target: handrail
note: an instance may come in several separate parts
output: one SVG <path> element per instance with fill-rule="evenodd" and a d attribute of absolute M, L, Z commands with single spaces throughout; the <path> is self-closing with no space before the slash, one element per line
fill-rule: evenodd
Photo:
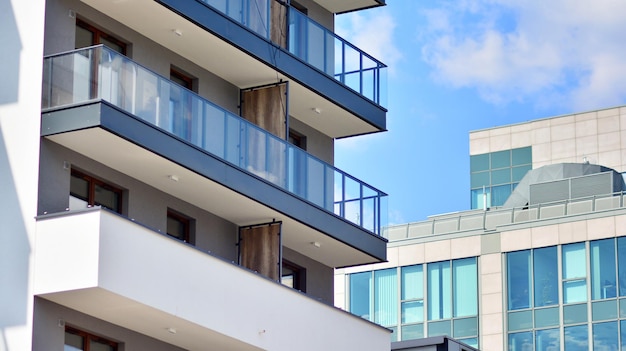
<path fill-rule="evenodd" d="M 487 231 L 496 229 L 498 226 L 552 218 L 559 218 L 626 207 L 625 201 L 626 191 L 587 196 L 520 207 L 490 209 L 486 211 L 478 210 L 469 211 L 435 217 L 429 220 L 398 225 L 383 228 L 383 235 L 390 240 L 400 240 L 404 239 L 426 237 L 434 235 L 477 230 Z M 611 201 L 606 204 L 602 201 Z M 574 207 L 578 205 L 578 210 Z"/>
<path fill-rule="evenodd" d="M 387 66 L 380 61 L 291 6 L 280 2 L 275 2 L 287 9 L 288 23 L 288 28 L 283 28 L 287 33 L 281 33 L 281 37 L 286 34 L 287 39 L 286 43 L 274 43 L 282 46 L 286 44 L 285 49 L 291 54 L 316 69 L 332 77 L 368 99 L 381 106 L 386 106 L 386 91 L 385 87 Z M 271 13 L 274 0 L 196 0 L 216 10 L 268 41 L 272 41 L 272 29 L 282 28 L 282 23 L 274 25 L 270 22 L 273 17 Z"/>
<path fill-rule="evenodd" d="M 104 100 L 127 112 L 252 174 L 378 235 L 386 222 L 386 194 L 255 125 L 163 77 L 109 48 L 101 45 L 45 57 L 42 102 L 42 109 L 46 110 L 93 100 Z"/>

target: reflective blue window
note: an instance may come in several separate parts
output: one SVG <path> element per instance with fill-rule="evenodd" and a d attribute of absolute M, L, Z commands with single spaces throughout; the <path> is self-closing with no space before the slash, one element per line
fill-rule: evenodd
<path fill-rule="evenodd" d="M 423 281 L 423 269 L 422 265 L 410 266 L 402 267 L 401 272 L 402 277 L 401 280 L 401 297 L 402 301 L 401 306 L 401 324 L 410 323 L 423 322 L 424 318 L 424 309 L 423 296 L 424 292 Z M 405 340 L 407 339 L 403 336 Z"/>
<path fill-rule="evenodd" d="M 397 324 L 397 309 L 398 303 L 397 299 L 398 295 L 397 270 L 395 267 L 390 269 L 380 270 L 374 272 L 374 280 L 375 292 L 374 296 L 375 316 L 374 322 L 384 326 L 391 326 Z"/>
<path fill-rule="evenodd" d="M 511 184 L 504 184 L 506 185 L 493 186 L 491 192 L 492 192 L 491 201 L 491 206 L 500 206 L 504 205 L 504 204 L 509 197 L 511 193 Z"/>
<path fill-rule="evenodd" d="M 588 351 L 588 332 L 587 325 L 580 325 L 578 326 L 564 327 L 564 341 L 565 351 Z"/>
<path fill-rule="evenodd" d="M 489 158 L 489 154 L 482 154 L 478 155 L 470 156 L 470 171 L 473 172 L 484 171 L 489 170 L 490 166 Z"/>
<path fill-rule="evenodd" d="M 620 237 L 617 240 L 618 251 L 617 249 L 618 257 L 618 273 L 620 278 L 619 281 L 619 296 L 626 296 L 626 237 Z"/>
<path fill-rule="evenodd" d="M 432 263 L 428 264 L 428 320 L 434 320 L 451 318 L 451 287 L 450 264 L 449 260 L 444 262 Z"/>
<path fill-rule="evenodd" d="M 618 337 L 618 332 L 617 321 L 613 322 L 609 322 L 599 323 L 593 324 L 593 350 L 619 350 Z"/>
<path fill-rule="evenodd" d="M 365 319 L 370 319 L 371 281 L 371 272 L 363 272 L 363 273 L 350 274 L 350 312 Z"/>
<path fill-rule="evenodd" d="M 502 168 L 511 166 L 511 150 L 503 150 L 505 151 L 500 151 L 491 153 L 491 168 L 494 169 Z"/>
<path fill-rule="evenodd" d="M 509 334 L 508 343 L 509 347 L 509 351 L 526 351 L 533 350 L 533 332 L 523 332 L 521 333 L 513 333 Z"/>
<path fill-rule="evenodd" d="M 535 351 L 549 351 L 558 350 L 560 347 L 560 333 L 558 328 L 554 329 L 538 330 L 535 336 Z"/>
<path fill-rule="evenodd" d="M 458 317 L 473 316 L 478 314 L 478 302 L 477 271 L 476 258 L 453 260 L 453 280 L 454 313 L 454 317 Z"/>
<path fill-rule="evenodd" d="M 512 252 L 507 254 L 507 280 L 508 302 L 508 310 L 514 310 L 528 308 L 530 307 L 530 290 L 531 275 L 530 258 L 530 250 L 526 250 L 524 251 Z"/>
<path fill-rule="evenodd" d="M 534 294 L 534 307 L 548 306 L 558 304 L 558 287 L 559 283 L 558 276 L 558 269 L 557 246 L 535 249 L 533 253 L 533 272 Z"/>
<path fill-rule="evenodd" d="M 595 300 L 616 297 L 616 274 L 615 251 L 615 239 L 601 240 L 590 242 L 590 255 L 591 277 L 591 289 L 592 299 Z"/>
<path fill-rule="evenodd" d="M 586 278 L 586 252 L 584 243 L 577 243 L 562 246 L 563 286 L 563 299 L 564 303 L 569 303 L 582 302 L 587 300 Z"/>

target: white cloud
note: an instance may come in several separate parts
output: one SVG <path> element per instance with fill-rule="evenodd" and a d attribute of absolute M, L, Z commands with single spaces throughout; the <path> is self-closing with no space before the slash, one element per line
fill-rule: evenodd
<path fill-rule="evenodd" d="M 420 34 L 423 58 L 434 68 L 434 77 L 440 82 L 456 88 L 467 88 L 476 89 L 484 100 L 497 104 L 505 104 L 512 101 L 535 101 L 539 104 L 547 104 L 546 97 L 560 97 L 557 103 L 581 109 L 603 107 L 623 103 L 626 99 L 626 47 L 623 43 L 623 37 L 626 32 L 626 0 L 562 0 L 540 1 L 514 0 L 466 0 L 440 3 L 440 7 L 423 11 L 426 32 Z"/>
<path fill-rule="evenodd" d="M 354 44 L 360 49 L 387 65 L 392 72 L 396 62 L 402 58 L 402 54 L 394 42 L 394 30 L 396 27 L 396 22 L 388 11 L 382 9 L 380 10 L 360 13 L 354 12 L 342 15 L 337 19 L 335 31 L 338 35 Z"/>

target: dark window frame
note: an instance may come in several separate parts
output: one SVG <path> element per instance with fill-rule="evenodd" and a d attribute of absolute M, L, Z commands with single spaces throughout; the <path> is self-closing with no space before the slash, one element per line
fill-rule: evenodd
<path fill-rule="evenodd" d="M 282 267 L 283 267 L 281 275 L 281 283 L 282 281 L 282 277 L 286 276 L 284 273 L 284 268 L 287 268 L 293 272 L 291 275 L 293 276 L 292 280 L 293 284 L 292 288 L 299 291 L 306 292 L 306 268 L 305 268 L 285 259 L 282 259 Z"/>
<path fill-rule="evenodd" d="M 67 326 L 65 328 L 65 333 L 69 333 L 83 337 L 83 351 L 90 351 L 90 345 L 89 341 L 93 340 L 99 343 L 105 344 L 112 347 L 114 351 L 118 350 L 119 343 L 113 341 L 102 337 L 97 335 L 92 334 L 76 328 Z"/>
<path fill-rule="evenodd" d="M 87 174 L 78 170 L 72 168 L 71 173 L 71 177 L 75 177 L 80 178 L 88 182 L 88 195 L 86 199 L 81 196 L 77 194 L 72 192 L 71 187 L 70 188 L 70 195 L 80 199 L 87 202 L 88 206 L 96 206 L 96 205 L 103 206 L 95 201 L 95 189 L 96 185 L 113 192 L 118 195 L 117 204 L 117 209 L 111 209 L 105 206 L 104 207 L 110 210 L 122 214 L 122 209 L 123 197 L 124 191 L 120 188 L 115 186 L 100 179 Z"/>
<path fill-rule="evenodd" d="M 295 130 L 290 128 L 288 132 L 288 141 L 293 145 L 298 147 L 303 150 L 307 151 L 307 139 L 305 135 L 296 131 Z"/>
<path fill-rule="evenodd" d="M 170 233 L 167 229 L 167 223 L 166 226 L 166 234 L 176 239 L 181 240 L 187 243 L 191 243 L 191 227 L 193 219 L 192 218 L 172 209 L 168 208 L 167 213 L 167 219 L 173 219 L 182 224 L 183 224 L 183 237 L 182 239 L 177 236 Z"/>
<path fill-rule="evenodd" d="M 77 18 L 76 21 L 76 26 L 84 29 L 93 33 L 93 38 L 92 45 L 102 44 L 102 38 L 114 43 L 119 46 L 122 50 L 121 54 L 127 55 L 128 48 L 128 44 L 113 35 L 102 30 L 88 23 L 81 19 Z"/>

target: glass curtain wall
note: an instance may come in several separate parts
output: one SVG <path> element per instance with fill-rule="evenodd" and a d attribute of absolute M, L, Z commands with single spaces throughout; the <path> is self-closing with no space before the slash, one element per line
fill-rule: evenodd
<path fill-rule="evenodd" d="M 563 350 L 567 351 L 590 350 L 617 350 L 626 348 L 626 237 L 621 237 L 506 253 L 506 286 L 508 345 L 508 350 Z"/>
<path fill-rule="evenodd" d="M 408 266 L 353 274 L 349 275 L 349 311 L 393 330 L 392 341 L 417 339 L 429 336 L 448 335 L 476 347 L 478 346 L 478 294 L 477 257 Z"/>

